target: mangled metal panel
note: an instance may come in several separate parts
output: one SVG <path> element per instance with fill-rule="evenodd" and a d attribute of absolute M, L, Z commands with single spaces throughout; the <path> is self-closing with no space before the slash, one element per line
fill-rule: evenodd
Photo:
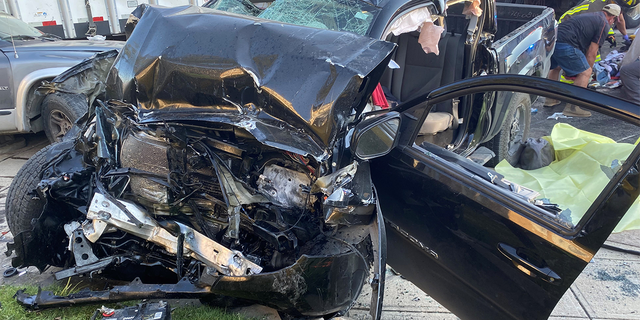
<path fill-rule="evenodd" d="M 107 84 L 107 98 L 121 100 L 138 106 L 140 123 L 164 121 L 187 121 L 191 119 L 227 123 L 244 128 L 266 145 L 301 154 L 309 154 L 318 159 L 325 159 L 336 136 L 361 111 L 383 72 L 394 48 L 394 44 L 348 33 L 292 25 L 196 7 L 161 8 L 149 6 L 145 11 L 110 72 Z"/>
<path fill-rule="evenodd" d="M 34 98 L 27 113 L 28 118 L 34 118 L 40 114 L 41 110 L 41 104 L 46 96 L 54 92 L 60 92 L 74 94 L 84 94 L 88 99 L 90 105 L 100 94 L 104 93 L 106 77 L 118 54 L 116 49 L 98 53 L 60 74 L 50 81 L 44 81 L 42 85 L 37 88 Z"/>

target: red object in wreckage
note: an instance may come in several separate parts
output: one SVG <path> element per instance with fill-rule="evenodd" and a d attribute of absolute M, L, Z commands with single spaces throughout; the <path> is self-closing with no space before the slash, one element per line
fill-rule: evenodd
<path fill-rule="evenodd" d="M 383 109 L 388 109 L 389 105 L 380 83 L 378 83 L 372 94 L 373 104 L 382 108 Z"/>

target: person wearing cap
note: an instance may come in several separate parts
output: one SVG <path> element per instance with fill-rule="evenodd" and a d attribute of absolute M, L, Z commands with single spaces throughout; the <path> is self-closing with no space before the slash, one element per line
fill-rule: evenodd
<path fill-rule="evenodd" d="M 616 4 L 620 1 L 629 1 L 627 0 L 620 0 L 616 1 L 612 0 L 584 0 L 574 7 L 568 10 L 558 19 L 558 23 L 561 23 L 573 17 L 586 13 L 600 12 L 606 4 Z M 615 22 L 615 25 L 622 35 L 625 45 L 630 45 L 631 41 L 626 30 L 626 23 L 624 18 L 624 14 L 621 13 Z M 609 31 L 607 39 L 610 43 L 612 47 L 616 46 L 615 34 L 612 28 L 609 28 Z"/>
<path fill-rule="evenodd" d="M 610 27 L 621 13 L 621 7 L 615 4 L 606 4 L 600 12 L 582 14 L 571 18 L 558 25 L 555 50 L 551 58 L 551 68 L 547 78 L 558 81 L 561 70 L 568 76 L 575 76 L 574 85 L 586 88 L 591 78 L 592 68 L 599 49 L 605 41 Z M 567 116 L 578 117 L 590 117 L 591 113 L 568 103 L 562 113 Z M 561 103 L 554 99 L 547 99 L 544 106 L 553 106 Z"/>

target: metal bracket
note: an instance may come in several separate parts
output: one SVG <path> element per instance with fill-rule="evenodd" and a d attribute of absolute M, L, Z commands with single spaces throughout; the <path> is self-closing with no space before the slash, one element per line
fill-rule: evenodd
<path fill-rule="evenodd" d="M 127 285 L 114 287 L 110 290 L 100 291 L 83 291 L 62 297 L 54 295 L 52 292 L 38 290 L 37 294 L 33 296 L 25 294 L 24 290 L 20 290 L 16 293 L 15 297 L 18 303 L 24 307 L 33 310 L 48 308 L 80 305 L 80 304 L 112 302 L 143 299 L 167 299 L 200 298 L 211 294 L 209 286 L 199 287 L 192 284 L 188 280 L 184 279 L 175 284 L 143 284 L 137 277 L 134 281 Z"/>
<path fill-rule="evenodd" d="M 84 236 L 82 228 L 78 228 L 73 232 L 72 247 L 72 251 L 74 255 L 75 261 L 77 266 L 82 266 L 90 264 L 98 261 L 98 259 L 93 252 L 90 244 Z"/>
<path fill-rule="evenodd" d="M 78 275 L 82 274 L 91 273 L 102 270 L 112 264 L 120 263 L 123 259 L 127 259 L 123 256 L 112 256 L 106 258 L 100 259 L 93 263 L 75 267 L 59 271 L 54 274 L 56 280 L 59 280 Z"/>
<path fill-rule="evenodd" d="M 133 203 L 126 201 L 114 199 L 117 203 L 100 193 L 95 193 L 86 216 L 93 222 L 85 224 L 84 231 L 86 237 L 92 241 L 99 239 L 106 226 L 101 224 L 108 225 L 164 247 L 170 254 L 178 254 L 178 234 L 174 235 L 168 230 L 164 228 L 154 219 L 144 211 Z M 184 234 L 184 255 L 193 257 L 214 268 L 224 275 L 243 276 L 260 273 L 263 269 L 258 265 L 245 258 L 241 252 L 227 248 L 190 227 L 180 223 L 174 222 L 179 228 L 179 234 Z M 140 221 L 141 227 L 136 226 L 135 221 Z M 133 216 L 132 220 L 129 215 Z"/>

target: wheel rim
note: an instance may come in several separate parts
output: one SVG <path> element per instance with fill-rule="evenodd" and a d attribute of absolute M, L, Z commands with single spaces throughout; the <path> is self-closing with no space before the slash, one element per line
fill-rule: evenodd
<path fill-rule="evenodd" d="M 516 109 L 514 114 L 513 119 L 509 127 L 509 148 L 508 152 L 509 156 L 513 156 L 517 153 L 521 146 L 524 138 L 525 124 L 525 117 L 523 109 L 523 105 L 519 105 Z"/>
<path fill-rule="evenodd" d="M 50 114 L 49 121 L 49 125 L 52 137 L 57 141 L 60 141 L 65 134 L 71 129 L 72 123 L 70 119 L 62 112 L 58 110 L 53 110 Z"/>

